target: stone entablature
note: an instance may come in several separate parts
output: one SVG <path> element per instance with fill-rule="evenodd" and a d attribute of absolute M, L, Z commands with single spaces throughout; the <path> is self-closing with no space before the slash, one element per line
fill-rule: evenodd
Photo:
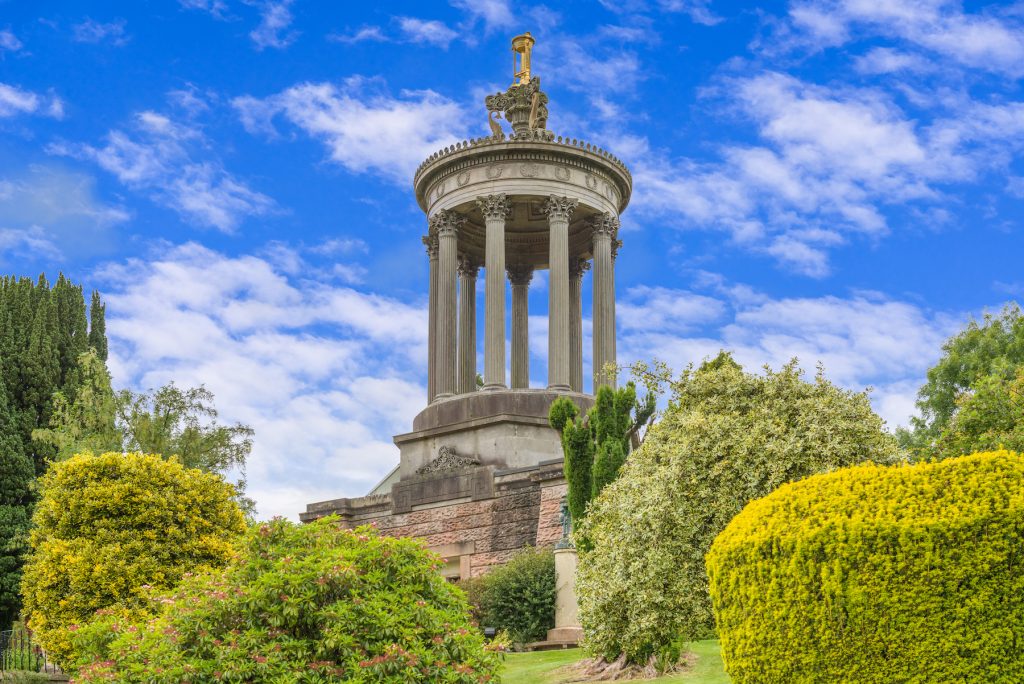
<path fill-rule="evenodd" d="M 571 192 L 597 211 L 618 215 L 626 208 L 632 191 L 632 178 L 627 168 L 617 159 L 596 147 L 580 141 L 550 141 L 539 138 L 519 138 L 503 139 L 491 137 L 479 139 L 450 147 L 428 159 L 416 174 L 414 185 L 419 205 L 428 215 L 467 204 L 481 194 L 504 193 L 515 196 L 524 195 L 542 196 Z"/>

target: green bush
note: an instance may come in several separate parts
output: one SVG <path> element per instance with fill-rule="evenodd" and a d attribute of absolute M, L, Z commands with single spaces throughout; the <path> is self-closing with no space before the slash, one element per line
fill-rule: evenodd
<path fill-rule="evenodd" d="M 477 622 L 484 627 L 493 627 L 498 630 L 507 632 L 512 641 L 521 644 L 543 640 L 549 630 L 554 627 L 556 584 L 554 555 L 551 549 L 525 548 L 512 557 L 507 563 L 492 570 L 485 575 L 464 582 Z"/>
<path fill-rule="evenodd" d="M 185 573 L 225 564 L 232 553 L 232 543 L 246 529 L 242 513 L 233 499 L 234 489 L 219 476 L 185 468 L 177 462 L 142 454 L 107 453 L 101 456 L 79 456 L 54 464 L 41 480 L 42 498 L 36 507 L 30 539 L 31 551 L 23 573 L 22 588 L 27 622 L 41 646 L 62 666 L 77 660 L 71 641 L 72 630 L 91 619 L 97 610 L 137 611 L 143 604 L 142 595 L 151 588 L 168 589 L 176 585 Z"/>
<path fill-rule="evenodd" d="M 714 627 L 704 557 L 714 538 L 748 501 L 767 494 L 782 483 L 866 460 L 889 462 L 897 458 L 895 439 L 885 433 L 865 394 L 840 389 L 819 376 L 814 383 L 805 382 L 795 364 L 760 375 L 746 373 L 725 354 L 698 369 L 687 371 L 672 387 L 673 397 L 661 420 L 653 426 L 640 448 L 629 456 L 618 477 L 592 503 L 575 536 L 580 549 L 577 589 L 586 648 L 594 655 L 613 660 L 624 652 L 630 662 L 640 664 L 681 638 L 691 640 L 706 637 Z"/>
<path fill-rule="evenodd" d="M 1013 452 L 999 451 L 910 466 L 884 467 L 864 465 L 798 481 L 748 505 L 716 539 L 706 559 L 726 668 L 736 684 L 763 684 L 916 682 L 927 683 L 964 682 L 995 684 L 1024 681 L 1024 535 L 1024 457 Z"/>
<path fill-rule="evenodd" d="M 371 527 L 343 531 L 334 518 L 326 518 L 303 527 L 280 519 L 253 528 L 245 537 L 237 558 L 224 569 L 185 579 L 171 596 L 153 599 L 160 611 L 155 619 L 138 624 L 127 623 L 115 615 L 105 615 L 79 631 L 76 643 L 91 662 L 82 662 L 77 680 L 82 684 L 111 681 L 127 684 L 206 684 L 216 682 L 360 683 L 379 682 L 437 682 L 466 684 L 495 681 L 500 662 L 500 644 L 486 647 L 482 636 L 469 622 L 465 596 L 437 572 L 441 560 L 416 540 L 384 537 Z"/>

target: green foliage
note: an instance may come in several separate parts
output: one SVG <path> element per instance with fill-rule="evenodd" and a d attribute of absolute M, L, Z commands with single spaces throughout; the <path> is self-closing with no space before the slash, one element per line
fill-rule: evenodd
<path fill-rule="evenodd" d="M 60 663 L 71 663 L 76 657 L 70 638 L 75 627 L 89 621 L 98 609 L 137 610 L 148 587 L 172 589 L 185 574 L 209 566 L 221 566 L 230 558 L 232 541 L 244 530 L 244 519 L 233 499 L 234 489 L 217 476 L 183 467 L 180 463 L 142 454 L 109 453 L 98 456 L 78 456 L 55 464 L 40 481 L 43 496 L 36 507 L 30 539 L 31 550 L 22 581 L 25 616 L 38 641 Z"/>
<path fill-rule="evenodd" d="M 19 589 L 21 570 L 27 539 L 32 494 L 31 485 L 34 478 L 34 471 L 31 461 L 23 454 L 21 441 L 18 437 L 13 415 L 9 407 L 6 388 L 0 378 L 0 631 L 8 630 L 17 618 L 20 610 L 20 594 Z"/>
<path fill-rule="evenodd" d="M 747 502 L 764 495 L 783 483 L 862 461 L 893 462 L 899 457 L 895 440 L 882 429 L 882 421 L 871 409 L 867 394 L 845 391 L 831 384 L 819 373 L 814 383 L 805 382 L 794 360 L 777 372 L 766 369 L 764 376 L 745 373 L 734 361 L 721 357 L 695 371 L 690 367 L 672 386 L 672 398 L 662 419 L 652 427 L 641 447 L 630 455 L 617 479 L 594 500 L 576 536 L 589 542 L 580 552 L 577 590 L 588 652 L 611 660 L 624 653 L 630 662 L 641 663 L 681 638 L 692 639 L 708 635 L 714 627 L 703 559 L 714 538 Z"/>
<path fill-rule="evenodd" d="M 472 683 L 494 681 L 500 664 L 499 644 L 486 648 L 482 636 L 469 622 L 464 594 L 437 573 L 441 561 L 418 541 L 382 536 L 372 526 L 345 531 L 331 517 L 303 526 L 279 519 L 250 529 L 236 559 L 224 569 L 186 579 L 168 599 L 154 599 L 155 619 L 139 624 L 127 623 L 116 615 L 103 616 L 79 632 L 77 640 L 84 655 L 76 681 L 163 684 L 230 682 L 349 683 L 390 682 L 401 684 L 419 682 Z"/>
<path fill-rule="evenodd" d="M 118 401 L 120 420 L 128 449 L 177 457 L 185 467 L 222 474 L 233 468 L 242 468 L 252 448 L 253 429 L 240 423 L 227 426 L 218 424 L 213 394 L 203 386 L 182 390 L 172 383 L 155 391 L 145 393 L 121 392 Z"/>
<path fill-rule="evenodd" d="M 972 391 L 961 395 L 958 400 L 956 413 L 946 425 L 936 442 L 934 452 L 941 457 L 963 455 L 975 452 L 1004 448 L 1024 454 L 1024 365 L 1017 370 L 1016 378 L 1007 379 L 1000 375 L 989 375 L 977 381 Z"/>
<path fill-rule="evenodd" d="M 616 479 L 622 466 L 626 459 L 626 452 L 621 440 L 607 440 L 599 446 L 593 465 L 592 476 L 592 486 L 591 499 L 597 496 L 605 487 Z"/>
<path fill-rule="evenodd" d="M 649 390 L 643 402 L 638 401 L 634 383 L 630 383 L 616 391 L 607 386 L 599 386 L 594 405 L 583 418 L 579 418 L 579 409 L 568 398 L 560 398 L 553 402 L 549 414 L 549 425 L 561 433 L 564 458 L 565 477 L 568 484 L 568 504 L 573 521 L 582 520 L 586 513 L 588 503 L 608 484 L 614 480 L 632 447 L 639 442 L 639 432 L 653 416 L 656 404 L 656 393 Z"/>
<path fill-rule="evenodd" d="M 185 467 L 220 474 L 236 471 L 240 476 L 236 484 L 240 501 L 248 509 L 252 502 L 243 497 L 245 462 L 252 448 L 253 429 L 243 424 L 219 425 L 213 395 L 204 386 L 182 390 L 172 383 L 155 391 L 140 393 L 125 390 L 115 393 L 111 386 L 109 374 L 97 350 L 91 350 L 81 355 L 72 377 L 77 388 L 73 401 L 60 392 L 55 395 L 49 429 L 35 429 L 32 434 L 36 443 L 51 445 L 59 461 L 77 454 L 116 451 L 151 453 L 179 460 Z"/>
<path fill-rule="evenodd" d="M 105 363 L 108 359 L 108 342 L 106 337 L 105 322 L 105 304 L 103 304 L 98 292 L 94 290 L 92 293 L 91 302 L 89 309 L 90 315 L 90 323 L 88 339 L 89 347 L 95 350 L 99 359 Z"/>
<path fill-rule="evenodd" d="M 554 553 L 551 549 L 536 549 L 527 547 L 521 550 L 506 563 L 491 570 L 487 574 L 463 582 L 476 618 L 480 625 L 508 633 L 513 642 L 522 644 L 543 640 L 549 630 L 554 627 L 556 584 Z"/>
<path fill-rule="evenodd" d="M 1024 552 L 1024 456 L 1003 450 L 904 467 L 859 466 L 789 484 L 746 507 L 716 539 L 706 560 L 727 670 L 737 684 L 844 682 L 852 684 L 886 682 L 966 682 L 1007 683 L 1024 681 L 1024 577 L 1019 568 Z"/>
<path fill-rule="evenodd" d="M 959 401 L 963 395 L 972 391 L 989 375 L 1005 381 L 1011 381 L 1024 364 L 1024 317 L 1018 304 L 1008 304 L 999 315 L 986 314 L 982 322 L 972 321 L 960 332 L 943 344 L 943 357 L 927 372 L 927 383 L 919 389 L 917 406 L 922 417 L 912 419 L 912 431 L 900 430 L 900 442 L 918 457 L 935 456 L 934 444 L 956 414 Z"/>
<path fill-rule="evenodd" d="M 88 453 L 100 453 L 122 450 L 124 438 L 116 423 L 118 408 L 109 373 L 103 361 L 95 349 L 91 349 L 79 356 L 78 365 L 72 377 L 78 389 L 72 402 L 61 391 L 54 394 L 50 428 L 33 430 L 32 440 L 53 446 L 56 451 L 55 460 L 65 460 L 77 454 Z"/>

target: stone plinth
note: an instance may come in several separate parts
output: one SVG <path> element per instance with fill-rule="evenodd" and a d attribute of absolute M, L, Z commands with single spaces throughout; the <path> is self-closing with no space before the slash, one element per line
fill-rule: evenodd
<path fill-rule="evenodd" d="M 579 623 L 577 599 L 575 589 L 575 579 L 577 564 L 577 551 L 572 548 L 555 549 L 556 590 L 555 627 L 547 633 L 547 642 L 560 644 L 567 643 L 577 643 L 583 637 L 583 631 Z"/>
<path fill-rule="evenodd" d="M 394 441 L 401 451 L 400 479 L 404 481 L 438 458 L 443 448 L 452 449 L 457 456 L 474 460 L 475 464 L 500 468 L 521 468 L 535 466 L 541 462 L 561 459 L 563 455 L 559 436 L 548 424 L 548 413 L 552 402 L 561 395 L 572 399 L 583 412 L 593 405 L 593 396 L 577 393 L 527 389 L 474 392 L 437 401 L 426 408 L 414 419 L 412 432 L 395 436 Z"/>

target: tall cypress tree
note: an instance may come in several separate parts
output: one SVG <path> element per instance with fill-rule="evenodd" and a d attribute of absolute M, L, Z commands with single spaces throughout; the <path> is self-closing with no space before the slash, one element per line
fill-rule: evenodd
<path fill-rule="evenodd" d="M 34 467 L 24 453 L 15 418 L 9 403 L 9 393 L 6 386 L 0 380 L 0 630 L 8 630 L 20 611 L 20 593 L 19 588 L 22 564 L 27 544 L 27 533 L 29 525 L 32 494 L 31 484 L 34 476 Z"/>
<path fill-rule="evenodd" d="M 105 306 L 102 302 L 98 291 L 93 290 L 89 310 L 90 319 L 89 340 L 89 346 L 96 350 L 98 358 L 105 363 L 108 358 L 108 344 L 105 327 Z"/>
<path fill-rule="evenodd" d="M 34 283 L 30 278 L 0 277 L 0 379 L 7 388 L 7 400 L 13 414 L 13 423 L 3 430 L 17 434 L 24 454 L 33 462 L 38 474 L 45 470 L 47 459 L 54 455 L 52 445 L 32 441 L 32 430 L 48 427 L 52 415 L 53 397 L 58 391 L 73 402 L 80 380 L 76 374 L 79 356 L 91 347 L 95 347 L 100 358 L 105 360 L 107 352 L 103 304 L 97 292 L 92 295 L 92 304 L 88 313 L 82 287 L 74 284 L 62 273 L 52 287 L 43 274 Z"/>

